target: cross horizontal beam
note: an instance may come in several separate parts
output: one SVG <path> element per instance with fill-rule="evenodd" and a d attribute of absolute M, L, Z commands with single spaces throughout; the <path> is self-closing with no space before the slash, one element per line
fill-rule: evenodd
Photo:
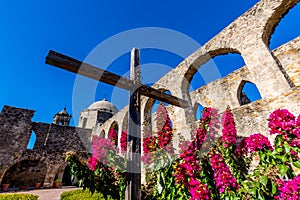
<path fill-rule="evenodd" d="M 68 71 L 88 77 L 92 79 L 112 85 L 121 88 L 128 90 L 132 88 L 137 88 L 142 95 L 159 100 L 179 107 L 186 108 L 189 106 L 187 101 L 176 97 L 172 95 L 166 94 L 156 89 L 140 83 L 136 83 L 129 79 L 107 71 L 93 66 L 87 63 L 79 61 L 75 59 L 59 53 L 54 51 L 50 50 L 46 58 L 46 63 Z"/>

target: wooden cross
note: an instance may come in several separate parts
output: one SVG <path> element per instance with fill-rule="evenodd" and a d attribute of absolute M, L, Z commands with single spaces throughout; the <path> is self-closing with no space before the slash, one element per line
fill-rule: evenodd
<path fill-rule="evenodd" d="M 140 80 L 140 56 L 139 49 L 134 48 L 131 52 L 130 79 L 115 74 L 101 69 L 56 52 L 50 50 L 46 58 L 46 63 L 66 70 L 78 74 L 88 77 L 92 79 L 131 91 L 130 92 L 128 124 L 128 145 L 127 156 L 128 180 L 128 184 L 125 196 L 127 200 L 141 200 L 141 122 L 141 117 L 140 96 L 142 95 L 162 101 L 179 107 L 186 108 L 189 106 L 187 101 L 168 94 L 163 93 L 160 91 L 146 85 L 143 85 Z"/>

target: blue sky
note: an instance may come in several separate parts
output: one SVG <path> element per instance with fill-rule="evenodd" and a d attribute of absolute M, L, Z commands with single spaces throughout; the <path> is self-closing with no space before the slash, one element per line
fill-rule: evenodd
<path fill-rule="evenodd" d="M 0 107 L 8 105 L 36 110 L 34 121 L 51 122 L 55 113 L 62 110 L 65 105 L 68 111 L 73 114 L 72 105 L 73 87 L 76 76 L 70 73 L 45 64 L 45 57 L 50 49 L 60 52 L 83 61 L 93 49 L 102 42 L 119 33 L 136 28 L 149 27 L 160 27 L 176 31 L 186 35 L 202 45 L 255 4 L 258 0 L 199 1 L 195 0 L 181 1 L 160 1 L 156 0 L 148 1 L 106 1 L 92 0 L 86 1 L 56 0 L 48 1 L 30 0 L 26 1 L 17 0 L 13 1 L 1 1 L 0 6 L 0 57 L 1 61 L 0 74 Z M 299 4 L 283 19 L 272 38 L 270 48 L 272 49 L 298 36 L 300 32 L 299 20 L 300 16 Z M 154 49 L 143 49 L 141 53 L 141 64 L 158 63 L 173 69 L 182 59 L 181 57 L 165 51 Z M 122 55 L 111 63 L 107 69 L 120 74 L 126 73 L 129 69 L 129 53 Z M 238 67 L 242 66 L 243 60 L 233 56 L 224 62 L 221 57 L 215 59 L 217 66 L 221 65 L 226 69 L 220 72 L 226 74 Z M 102 100 L 105 94 L 111 100 L 112 88 L 99 83 L 93 100 Z M 122 97 L 121 102 L 114 102 L 119 110 L 126 104 L 127 99 Z M 79 106 L 86 108 L 92 101 Z M 199 82 L 194 84 L 202 85 L 200 76 Z"/>

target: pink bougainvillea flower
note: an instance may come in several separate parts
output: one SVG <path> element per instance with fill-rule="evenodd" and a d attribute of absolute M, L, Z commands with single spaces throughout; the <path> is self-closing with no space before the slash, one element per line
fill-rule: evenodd
<path fill-rule="evenodd" d="M 127 140 L 128 134 L 126 130 L 123 130 L 121 134 L 120 142 L 121 150 L 122 152 L 126 152 L 127 150 Z"/>
<path fill-rule="evenodd" d="M 229 147 L 236 143 L 237 139 L 237 132 L 235 127 L 235 123 L 234 120 L 233 115 L 231 112 L 230 108 L 227 108 L 225 112 L 223 113 L 222 120 L 222 127 L 223 125 L 222 132 L 222 140 L 224 147 L 228 148 Z"/>
<path fill-rule="evenodd" d="M 282 179 L 278 179 L 276 183 L 279 191 L 279 195 L 274 197 L 276 199 L 284 199 L 295 200 L 299 200 L 300 194 L 300 175 L 297 176 L 291 180 L 289 180 L 283 181 Z"/>
<path fill-rule="evenodd" d="M 277 109 L 270 114 L 268 121 L 269 121 L 268 126 L 270 129 L 270 134 L 287 134 L 291 132 L 296 124 L 295 117 L 295 116 L 286 109 Z"/>
<path fill-rule="evenodd" d="M 240 187 L 237 183 L 236 179 L 231 173 L 229 168 L 221 154 L 218 153 L 214 151 L 210 152 L 210 161 L 212 168 L 214 172 L 214 178 L 216 182 L 216 186 L 219 192 L 220 193 L 224 193 L 226 189 L 229 190 L 236 190 Z"/>
<path fill-rule="evenodd" d="M 90 157 L 87 162 L 88 162 L 88 165 L 92 171 L 96 170 L 97 163 L 97 159 L 94 157 Z"/>

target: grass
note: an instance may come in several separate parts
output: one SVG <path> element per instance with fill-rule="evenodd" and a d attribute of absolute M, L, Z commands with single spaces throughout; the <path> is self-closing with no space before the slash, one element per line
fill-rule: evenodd
<path fill-rule="evenodd" d="M 89 190 L 85 189 L 87 190 L 77 189 L 79 190 L 75 190 L 62 193 L 60 199 L 63 200 L 106 200 L 103 195 L 102 193 L 96 192 L 92 195 Z M 113 200 L 112 199 L 109 195 L 108 199 L 109 199 Z"/>
<path fill-rule="evenodd" d="M 0 200 L 38 200 L 38 195 L 30 194 L 0 194 Z"/>

